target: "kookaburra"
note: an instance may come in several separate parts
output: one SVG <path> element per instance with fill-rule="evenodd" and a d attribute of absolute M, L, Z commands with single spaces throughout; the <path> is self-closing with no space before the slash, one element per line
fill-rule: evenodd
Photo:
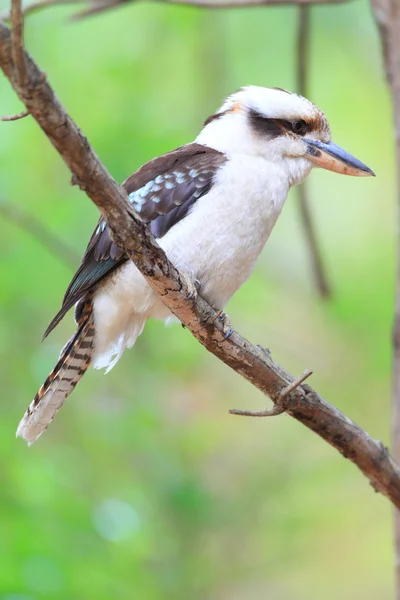
<path fill-rule="evenodd" d="M 368 167 L 332 142 L 329 125 L 323 112 L 305 98 L 281 89 L 247 86 L 228 97 L 219 110 L 207 120 L 195 141 L 152 160 L 137 170 L 123 185 L 138 216 L 146 223 L 173 264 L 199 284 L 200 294 L 217 310 L 221 310 L 250 275 L 283 207 L 291 186 L 301 183 L 315 165 L 342 174 L 358 176 L 375 175 Z M 158 295 L 153 291 L 135 266 L 112 242 L 104 219 L 100 219 L 78 269 L 67 290 L 60 310 L 45 332 L 45 338 L 74 304 L 77 330 L 65 346 L 55 367 L 41 387 L 19 424 L 17 434 L 31 444 L 41 435 L 89 366 L 111 370 L 126 348 L 132 347 L 149 318 L 167 320 L 171 314 Z"/>

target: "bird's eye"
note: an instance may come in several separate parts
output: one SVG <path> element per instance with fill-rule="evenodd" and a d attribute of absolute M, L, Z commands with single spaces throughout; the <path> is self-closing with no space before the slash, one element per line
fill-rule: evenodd
<path fill-rule="evenodd" d="M 294 121 L 292 124 L 292 128 L 293 132 L 300 135 L 304 135 L 307 131 L 308 127 L 306 122 L 303 120 L 297 120 L 299 121 Z"/>

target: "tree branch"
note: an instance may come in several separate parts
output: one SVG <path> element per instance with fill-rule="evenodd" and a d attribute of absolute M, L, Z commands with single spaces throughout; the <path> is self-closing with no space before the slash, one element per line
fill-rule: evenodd
<path fill-rule="evenodd" d="M 239 8 L 257 6 L 290 5 L 297 4 L 301 5 L 316 4 L 339 4 L 347 2 L 349 0 L 151 0 L 149 1 L 171 4 L 175 4 L 213 9 L 226 8 Z M 72 20 L 77 20 L 114 8 L 124 5 L 130 2 L 138 2 L 139 0 L 89 0 L 83 3 L 88 6 L 72 16 Z M 45 7 L 52 6 L 82 3 L 82 0 L 36 0 L 25 7 L 23 11 L 25 15 L 35 12 Z M 11 19 L 11 13 L 5 12 L 0 15 L 0 20 L 7 21 Z"/>
<path fill-rule="evenodd" d="M 313 4 L 342 3 L 348 0 L 152 0 L 159 2 L 188 6 L 200 7 L 212 9 L 227 8 L 239 8 L 257 6 L 273 5 L 308 4 Z M 131 0 L 97 0 L 92 3 L 92 6 L 79 12 L 73 16 L 74 20 L 83 18 L 106 10 L 110 8 L 114 8 L 125 4 Z"/>
<path fill-rule="evenodd" d="M 307 181 L 304 181 L 298 188 L 299 207 L 302 223 L 310 254 L 313 276 L 316 287 L 321 297 L 326 298 L 331 297 L 331 291 L 328 279 L 324 267 L 321 250 L 319 245 L 310 207 Z M 307 76 L 307 70 L 310 40 L 310 6 L 304 5 L 300 5 L 298 9 L 299 15 L 296 52 L 297 56 L 297 88 L 299 93 L 304 97 L 308 96 L 307 89 L 308 85 Z"/>
<path fill-rule="evenodd" d="M 287 411 L 288 407 L 287 403 L 287 399 L 293 391 L 312 375 L 312 370 L 307 369 L 303 374 L 293 381 L 287 387 L 282 389 L 272 409 L 266 409 L 259 411 L 254 411 L 238 409 L 230 409 L 229 413 L 233 415 L 255 417 L 265 417 L 276 416 Z"/>
<path fill-rule="evenodd" d="M 45 247 L 49 250 L 52 255 L 59 259 L 71 269 L 76 269 L 80 262 L 80 258 L 75 252 L 56 236 L 52 233 L 37 219 L 31 214 L 27 213 L 20 208 L 8 202 L 0 196 L 0 213 L 4 218 L 13 223 L 31 235 Z"/>
<path fill-rule="evenodd" d="M 0 120 L 4 122 L 7 122 L 19 120 L 29 115 L 29 111 L 25 110 L 13 115 L 9 115 L 1 116 Z"/>
<path fill-rule="evenodd" d="M 199 296 L 195 302 L 188 297 L 188 290 L 184 280 L 159 247 L 145 225 L 136 218 L 127 198 L 125 190 L 116 183 L 107 172 L 83 135 L 62 106 L 40 70 L 30 57 L 25 53 L 27 76 L 23 87 L 13 81 L 10 30 L 0 22 L 0 66 L 20 98 L 66 163 L 78 184 L 98 207 L 107 221 L 116 244 L 131 258 L 152 287 L 161 297 L 168 307 L 207 349 L 277 403 L 283 389 L 287 388 L 296 379 L 271 359 L 270 355 L 235 332 L 225 340 L 223 327 L 216 317 L 216 312 Z M 375 440 L 332 405 L 327 402 L 306 384 L 301 384 L 286 397 L 287 413 L 316 433 L 354 463 L 366 476 L 376 490 L 382 492 L 400 509 L 400 470 L 381 443 Z"/>
<path fill-rule="evenodd" d="M 22 85 L 24 81 L 26 74 L 23 50 L 23 17 L 22 13 L 21 0 L 12 0 L 11 7 L 11 18 L 12 22 L 11 39 L 11 47 L 14 71 L 14 77 L 18 85 Z"/>
<path fill-rule="evenodd" d="M 56 6 L 70 4 L 78 4 L 82 2 L 82 0 L 37 0 L 25 6 L 22 10 L 24 16 L 38 11 L 49 6 Z M 5 11 L 2 13 L 0 13 L 0 20 L 6 21 L 10 21 L 12 17 L 10 11 Z"/>
<path fill-rule="evenodd" d="M 392 98 L 395 131 L 397 163 L 397 278 L 395 305 L 392 339 L 393 343 L 392 404 L 393 409 L 392 424 L 392 445 L 394 457 L 400 462 L 400 39 L 399 35 L 400 29 L 400 5 L 398 0 L 372 0 L 372 6 L 380 33 L 385 67 Z M 396 588 L 396 599 L 400 600 L 400 511 L 395 509 L 394 518 Z"/>

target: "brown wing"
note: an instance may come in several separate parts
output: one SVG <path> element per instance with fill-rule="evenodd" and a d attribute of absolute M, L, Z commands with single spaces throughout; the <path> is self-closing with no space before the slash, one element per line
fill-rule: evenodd
<path fill-rule="evenodd" d="M 211 148 L 198 144 L 189 144 L 169 153 L 154 159 L 144 165 L 123 183 L 131 203 L 142 220 L 149 224 L 150 229 L 156 238 L 164 236 L 172 226 L 185 217 L 194 203 L 211 188 L 216 171 L 227 161 L 225 155 Z M 111 241 L 107 225 L 101 218 L 90 240 L 82 261 L 65 294 L 61 308 L 48 327 L 44 335 L 45 338 L 62 319 L 68 310 L 104 279 L 129 258 Z"/>

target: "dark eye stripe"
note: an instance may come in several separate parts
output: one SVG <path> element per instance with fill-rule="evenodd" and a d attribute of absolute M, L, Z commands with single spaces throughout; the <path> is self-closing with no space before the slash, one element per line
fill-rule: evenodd
<path fill-rule="evenodd" d="M 262 115 L 256 111 L 250 109 L 249 114 L 250 126 L 257 134 L 265 136 L 272 138 L 282 135 L 282 129 L 287 122 L 274 119 L 266 118 Z"/>
<path fill-rule="evenodd" d="M 285 130 L 301 135 L 303 135 L 313 129 L 312 125 L 302 120 L 290 121 L 279 119 L 268 118 L 253 110 L 249 110 L 249 116 L 250 124 L 252 128 L 257 134 L 267 136 L 271 138 L 277 137 L 284 134 Z M 301 127 L 298 126 L 301 122 Z"/>

